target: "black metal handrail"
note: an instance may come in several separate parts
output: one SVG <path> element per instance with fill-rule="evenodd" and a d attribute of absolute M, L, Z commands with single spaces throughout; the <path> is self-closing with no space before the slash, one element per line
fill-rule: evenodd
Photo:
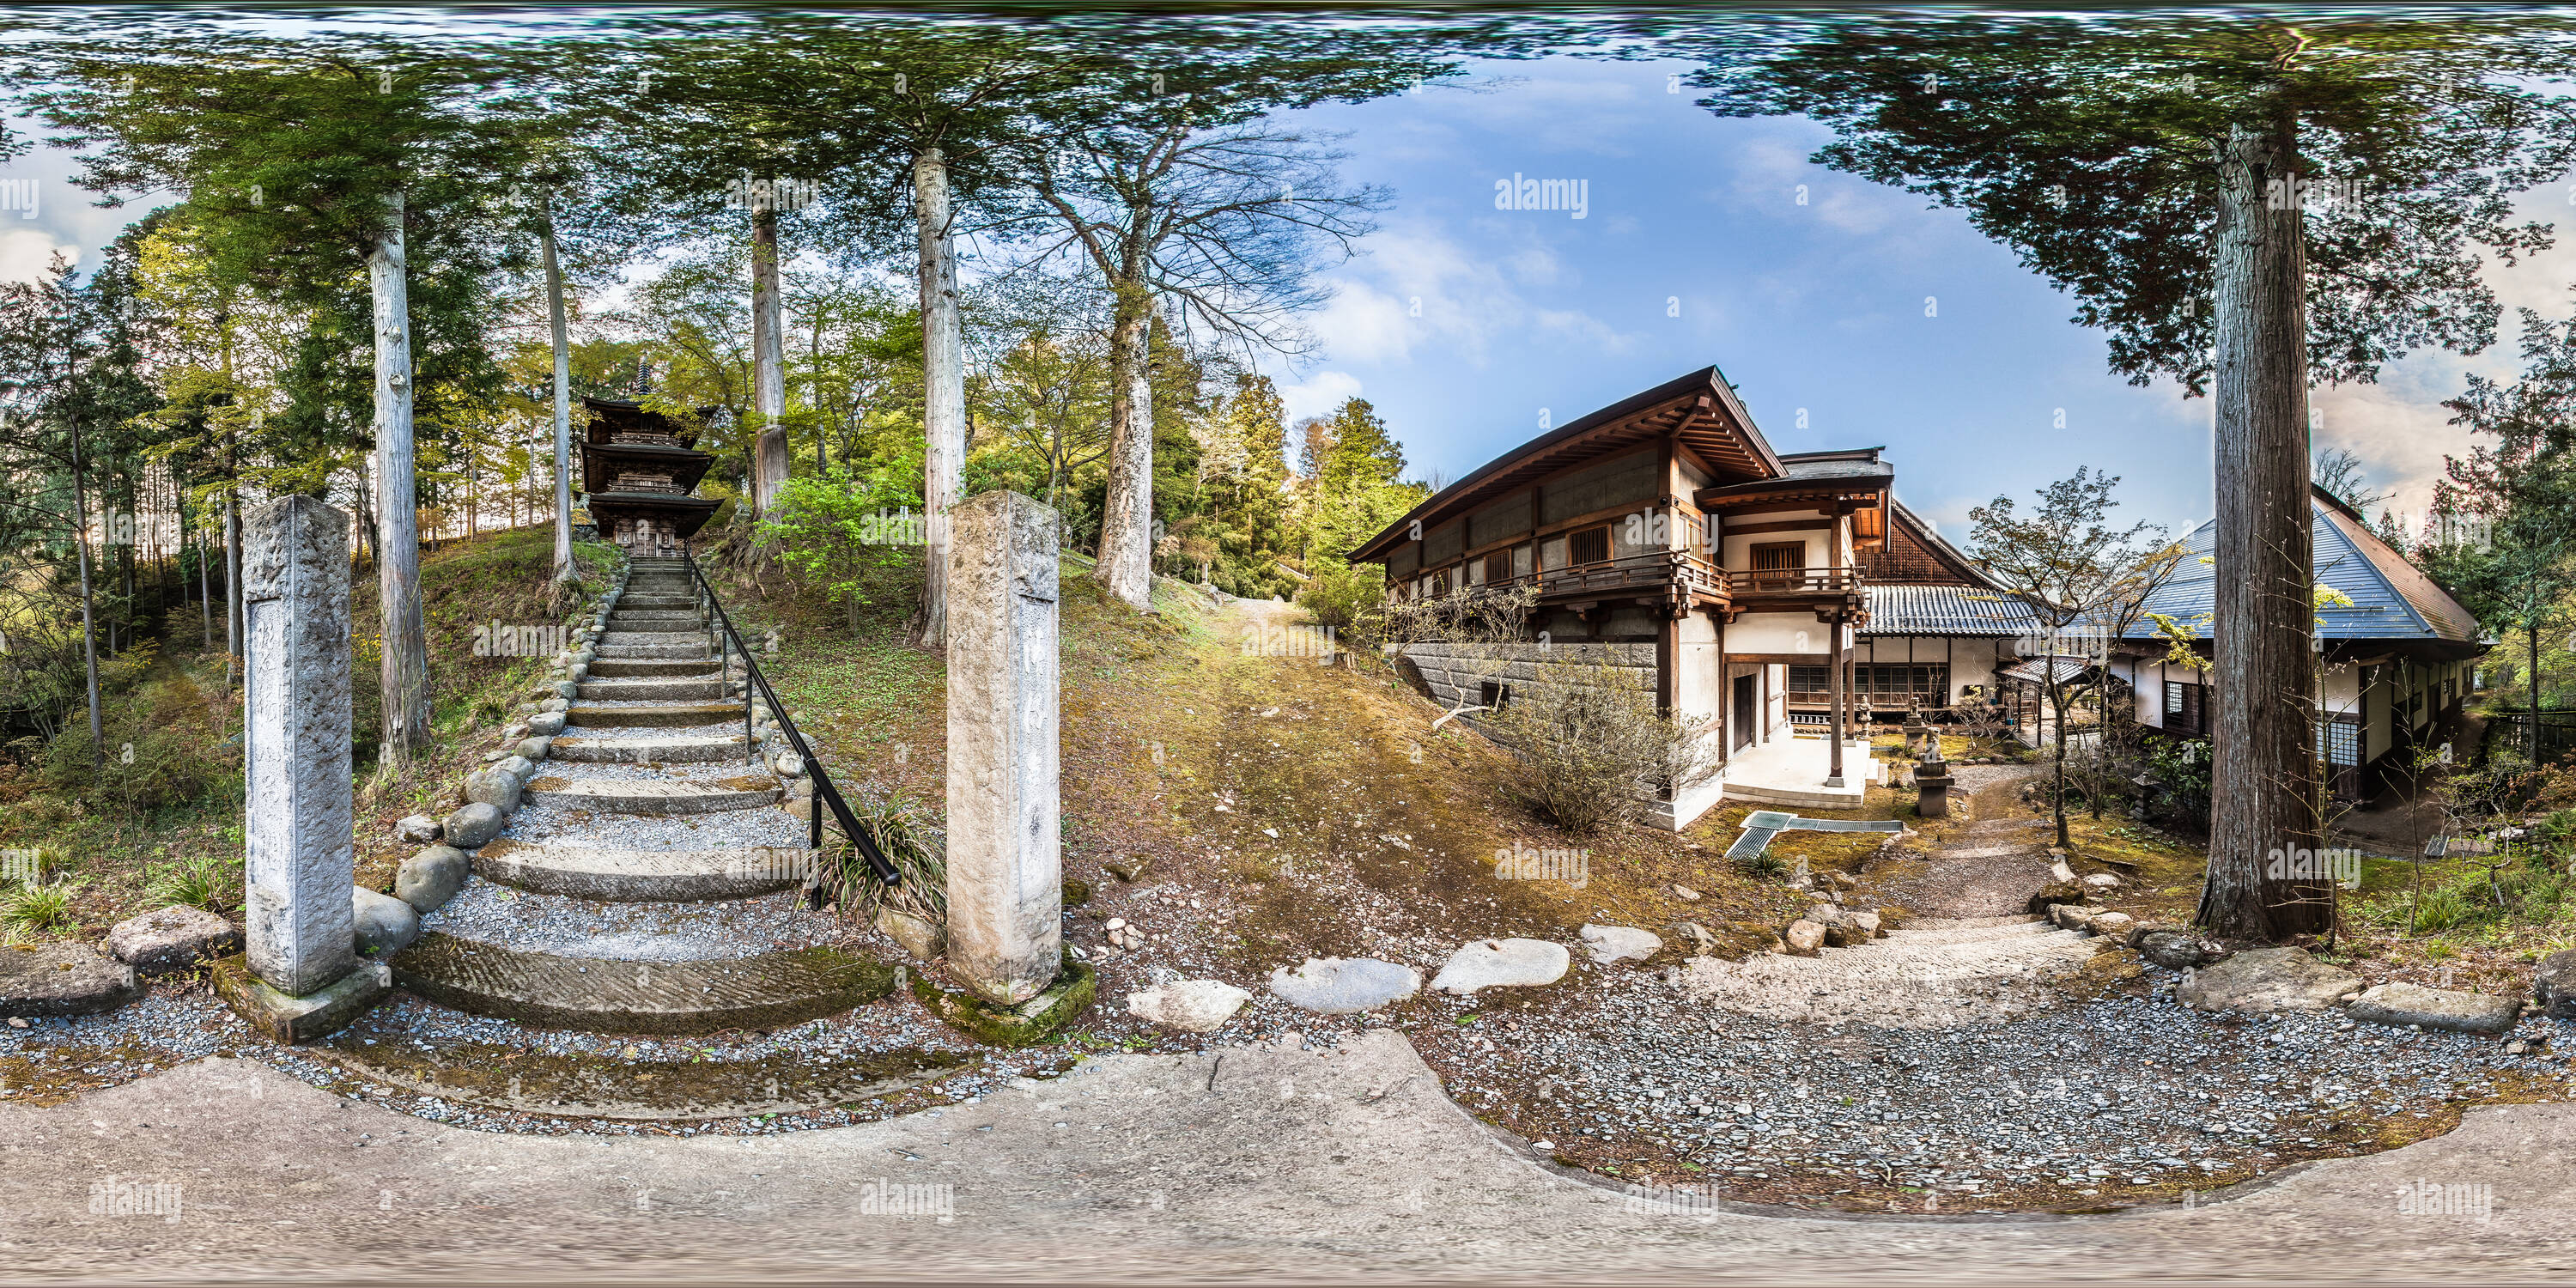
<path fill-rule="evenodd" d="M 814 784 L 816 806 L 811 813 L 810 845 L 819 852 L 822 842 L 822 806 L 828 806 L 839 826 L 881 880 L 890 886 L 900 884 L 902 876 L 860 825 L 754 659 L 751 650 L 730 621 L 715 592 L 686 546 L 680 555 L 712 611 L 723 641 L 743 659 L 746 668 L 745 717 L 750 759 L 757 763 L 760 754 L 756 731 L 751 728 L 754 697 L 765 701 Z M 729 681 L 729 661 L 720 658 L 720 676 Z"/>

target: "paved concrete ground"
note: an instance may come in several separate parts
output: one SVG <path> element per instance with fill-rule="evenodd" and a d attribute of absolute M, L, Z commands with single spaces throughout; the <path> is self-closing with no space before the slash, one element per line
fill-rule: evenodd
<path fill-rule="evenodd" d="M 439 1279 L 450 1282 L 644 1278 L 1379 1279 L 1743 1282 L 2153 1280 L 2525 1282 L 2576 1279 L 2576 1105 L 2480 1108 L 2449 1136 L 2386 1155 L 2325 1164 L 2186 1210 L 2048 1218 L 1823 1217 L 1736 1210 L 1642 1210 L 1619 1192 L 1551 1171 L 1455 1110 L 1402 1038 L 1380 1031 L 1336 1052 L 1235 1048 L 1201 1056 L 1099 1058 L 1059 1081 L 1028 1084 L 933 1115 L 749 1140 L 497 1136 L 452 1129 L 338 1098 L 244 1060 L 208 1060 L 49 1109 L 0 1108 L 0 1280 L 293 1277 L 303 1282 Z M 2405 1215 L 2398 1192 L 2408 1182 L 2489 1187 L 2493 1215 Z M 109 1183 L 180 1184 L 177 1216 L 92 1214 Z M 871 1185 L 946 1185 L 949 1218 L 869 1214 Z"/>

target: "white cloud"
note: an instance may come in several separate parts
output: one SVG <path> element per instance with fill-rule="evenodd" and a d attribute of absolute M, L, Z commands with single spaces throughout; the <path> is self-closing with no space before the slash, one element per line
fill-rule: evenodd
<path fill-rule="evenodd" d="M 1364 386 L 1358 377 L 1342 371 L 1329 369 L 1317 372 L 1303 380 L 1278 386 L 1288 422 L 1292 426 L 1306 417 L 1329 415 L 1347 399 L 1361 395 Z"/>
<path fill-rule="evenodd" d="M 1341 364 L 1406 365 L 1424 345 L 1481 368 L 1493 342 L 1516 331 L 1602 352 L 1625 352 L 1638 340 L 1582 310 L 1541 301 L 1573 296 L 1580 283 L 1559 254 L 1533 228 L 1499 224 L 1492 251 L 1473 255 L 1439 222 L 1416 220 L 1383 230 L 1369 238 L 1367 255 L 1345 266 L 1333 279 L 1336 296 L 1311 322 L 1332 360 Z"/>
<path fill-rule="evenodd" d="M 77 262 L 80 254 L 79 246 L 61 240 L 49 230 L 36 226 L 12 227 L 0 221 L 0 282 L 28 282 L 38 280 L 49 268 L 53 257 L 57 252 Z"/>

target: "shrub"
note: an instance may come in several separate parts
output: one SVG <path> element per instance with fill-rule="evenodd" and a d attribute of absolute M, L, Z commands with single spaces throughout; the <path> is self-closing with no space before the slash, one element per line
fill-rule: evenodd
<path fill-rule="evenodd" d="M 1716 739 L 1708 735 L 1712 722 L 1703 718 L 1678 719 L 1657 713 L 1652 696 L 1627 668 L 1594 664 L 1549 668 L 1543 679 L 1520 688 L 1501 711 L 1484 716 L 1478 724 L 1513 754 L 1493 761 L 1497 788 L 1559 827 L 1573 833 L 1590 832 L 1610 822 L 1641 817 L 1652 798 L 1668 786 L 1676 795 L 1705 784 L 1720 772 Z"/>
<path fill-rule="evenodd" d="M 1297 592 L 1295 602 L 1312 616 L 1316 623 L 1343 635 L 1358 636 L 1367 617 L 1382 611 L 1385 594 L 1382 570 L 1373 564 L 1351 567 L 1322 569 Z"/>
<path fill-rule="evenodd" d="M 872 913 L 880 904 L 941 925 L 946 918 L 944 835 L 938 814 L 900 794 L 874 799 L 851 799 L 847 802 L 855 821 L 900 875 L 900 883 L 888 887 L 853 846 L 845 847 L 840 867 L 844 884 L 859 894 L 855 913 Z"/>

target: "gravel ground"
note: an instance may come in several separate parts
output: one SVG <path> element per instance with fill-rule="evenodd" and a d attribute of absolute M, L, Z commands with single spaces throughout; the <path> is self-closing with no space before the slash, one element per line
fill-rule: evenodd
<path fill-rule="evenodd" d="M 422 919 L 422 928 L 513 949 L 589 959 L 658 962 L 729 959 L 840 942 L 853 928 L 836 916 L 807 910 L 799 893 L 702 903 L 609 903 L 520 891 L 476 877 L 446 906 Z"/>
<path fill-rule="evenodd" d="M 2006 1025 L 1914 1030 L 1779 1024 L 1713 1009 L 1651 973 L 1616 975 L 1596 996 L 1478 1015 L 1426 1053 L 1460 1103 L 1491 1115 L 1506 1092 L 1537 1088 L 1505 1121 L 1572 1160 L 1630 1179 L 1727 1181 L 1749 1198 L 1861 1194 L 1870 1205 L 1950 1193 L 1965 1208 L 2002 1193 L 2017 1205 L 2126 1197 L 2258 1174 L 2303 1158 L 2361 1153 L 2447 1129 L 2456 1101 L 2491 1097 L 2569 1099 L 2576 1087 L 2562 1058 L 2505 1055 L 2499 1042 L 2470 1035 L 2392 1030 L 2322 1014 L 2270 1020 L 2204 1015 L 2170 1001 L 2171 975 L 2159 971 L 2154 993 L 2079 1003 Z M 2514 1036 L 2576 1049 L 2576 1023 L 2531 1019 Z M 1476 1014 L 1473 1001 L 1443 1002 L 1457 1020 Z"/>

